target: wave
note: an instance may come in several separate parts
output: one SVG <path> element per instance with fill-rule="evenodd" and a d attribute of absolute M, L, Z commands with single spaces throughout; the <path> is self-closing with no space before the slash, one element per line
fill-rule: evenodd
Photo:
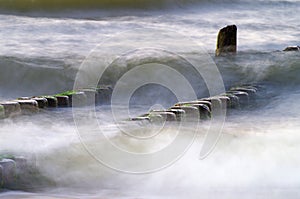
<path fill-rule="evenodd" d="M 0 97 L 15 96 L 25 95 L 29 93 L 33 95 L 44 94 L 49 94 L 66 90 L 72 89 L 78 68 L 82 61 L 82 57 L 73 57 L 71 62 L 64 58 L 59 59 L 49 58 L 31 58 L 9 57 L 0 57 Z M 235 56 L 229 57 L 218 57 L 213 59 L 218 66 L 224 82 L 225 87 L 229 87 L 241 84 L 264 84 L 269 85 L 269 88 L 279 93 L 283 90 L 299 88 L 300 82 L 300 60 L 298 52 L 245 52 L 241 52 Z M 129 71 L 132 65 L 136 65 L 136 59 L 146 62 L 157 62 L 177 64 L 183 67 L 184 64 L 170 61 L 170 57 L 152 57 L 148 55 L 139 54 L 134 57 L 126 61 Z M 105 84 L 114 85 L 118 80 L 117 74 L 124 74 L 124 65 L 115 63 L 108 71 L 103 80 Z M 185 71 L 186 78 L 193 83 L 198 82 L 194 89 L 201 87 L 198 84 L 200 80 L 196 79 L 191 73 Z"/>
<path fill-rule="evenodd" d="M 64 59 L 42 58 L 30 58 L 16 57 L 0 56 L 0 98 L 5 99 L 16 98 L 16 97 L 32 95 L 39 95 L 56 93 L 60 91 L 64 91 L 72 88 L 75 70 L 72 65 L 78 65 L 78 63 L 71 62 L 69 63 Z"/>
<path fill-rule="evenodd" d="M 281 52 L 283 51 L 267 52 L 245 51 L 243 52 L 239 52 L 236 56 L 230 57 L 221 57 L 215 59 L 216 64 L 222 66 L 219 70 L 224 70 L 228 73 L 232 73 L 240 77 L 245 80 L 251 81 L 264 82 L 271 82 L 274 84 L 276 83 L 284 85 L 299 84 L 300 82 L 299 73 L 300 75 L 300 67 L 299 52 Z"/>

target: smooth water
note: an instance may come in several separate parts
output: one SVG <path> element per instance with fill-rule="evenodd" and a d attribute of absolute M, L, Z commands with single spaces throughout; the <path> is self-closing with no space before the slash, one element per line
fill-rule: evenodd
<path fill-rule="evenodd" d="M 299 198 L 300 174 L 299 169 L 300 117 L 299 106 L 300 61 L 299 52 L 283 52 L 279 51 L 290 45 L 299 45 L 299 21 L 300 1 L 161 1 L 157 4 L 152 1 L 86 1 L 84 5 L 79 1 L 66 1 L 60 4 L 55 1 L 26 1 L 1 1 L 0 6 L 0 100 L 8 100 L 23 96 L 53 94 L 73 88 L 75 78 L 82 63 L 96 50 L 103 63 L 107 60 L 116 60 L 104 78 L 105 83 L 116 84 L 123 73 L 138 63 L 158 62 L 187 67 L 183 61 L 173 60 L 175 55 L 158 51 L 144 50 L 130 51 L 119 59 L 114 53 L 137 46 L 147 45 L 152 48 L 153 40 L 169 46 L 174 54 L 191 55 L 201 60 L 202 53 L 207 52 L 219 69 L 226 89 L 236 85 L 245 84 L 259 85 L 260 89 L 256 102 L 250 107 L 245 109 L 230 111 L 222 130 L 222 134 L 213 152 L 203 160 L 199 159 L 200 150 L 207 132 L 210 128 L 211 122 L 201 122 L 195 141 L 179 160 L 159 171 L 146 174 L 129 174 L 113 170 L 103 165 L 85 149 L 83 143 L 87 143 L 100 153 L 107 152 L 116 162 L 120 161 L 122 165 L 137 166 L 134 160 L 115 156 L 105 148 L 105 140 L 100 136 L 101 131 L 115 144 L 121 148 L 137 154 L 156 152 L 169 145 L 176 136 L 178 125 L 167 125 L 154 140 L 146 141 L 136 140 L 124 135 L 115 123 L 109 106 L 96 107 L 96 115 L 79 114 L 77 119 L 88 122 L 79 128 L 83 134 L 78 134 L 78 124 L 71 109 L 61 109 L 49 111 L 43 111 L 37 115 L 0 120 L 0 152 L 11 152 L 25 156 L 48 178 L 56 184 L 41 187 L 37 184 L 25 192 L 7 190 L 0 194 L 1 198 L 242 198 Z M 178 99 L 168 88 L 140 89 L 131 102 L 130 116 L 135 116 L 148 111 L 154 104 L 169 107 Z M 218 29 L 228 24 L 236 24 L 238 28 L 238 54 L 234 56 L 214 58 L 214 52 Z M 144 136 L 153 131 L 156 127 L 134 123 L 122 122 L 122 127 L 137 135 Z M 203 97 L 209 95 L 202 79 L 198 80 L 186 70 L 185 77 L 193 83 L 192 87 L 197 89 L 197 95 Z M 178 133 L 184 133 L 179 143 L 185 143 L 195 132 L 194 123 L 187 123 Z M 168 74 L 157 72 L 156 76 L 172 80 L 179 89 L 184 88 Z M 200 53 L 186 43 L 186 38 L 199 45 Z M 91 124 L 87 121 L 98 118 L 98 126 L 91 130 Z M 140 165 L 148 166 L 156 163 L 150 159 Z M 174 153 L 160 159 L 162 163 L 177 152 L 175 146 Z M 120 117 L 126 119 L 128 115 L 121 112 Z M 187 46 L 185 52 L 180 52 L 182 46 Z M 212 73 L 209 79 L 218 79 Z M 89 108 L 81 108 L 78 112 L 83 112 Z M 83 140 L 79 135 L 89 135 Z M 168 37 L 169 32 L 175 33 Z"/>

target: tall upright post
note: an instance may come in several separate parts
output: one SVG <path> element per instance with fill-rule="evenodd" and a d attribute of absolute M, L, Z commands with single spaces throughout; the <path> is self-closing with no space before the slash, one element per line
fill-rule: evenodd
<path fill-rule="evenodd" d="M 236 25 L 230 25 L 223 28 L 219 31 L 217 41 L 216 56 L 218 56 L 225 53 L 236 53 L 237 49 L 237 29 Z"/>

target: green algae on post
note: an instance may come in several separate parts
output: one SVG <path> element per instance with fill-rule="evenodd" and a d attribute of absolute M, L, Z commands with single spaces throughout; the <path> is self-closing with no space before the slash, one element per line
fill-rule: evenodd
<path fill-rule="evenodd" d="M 77 102 L 74 104 L 77 106 L 82 106 L 86 105 L 87 98 L 85 93 L 83 91 L 79 91 L 71 90 L 69 91 L 68 91 L 54 95 L 54 96 L 58 98 L 63 98 L 61 97 L 67 96 L 69 101 L 68 106 L 73 106 L 73 101 Z"/>
<path fill-rule="evenodd" d="M 15 156 L 10 154 L 0 154 L 0 161 L 4 159 L 10 159 L 14 160 Z"/>
<path fill-rule="evenodd" d="M 61 96 L 67 96 L 72 95 L 77 93 L 77 91 L 71 90 L 70 91 L 66 91 L 58 94 L 55 94 L 54 97 Z"/>

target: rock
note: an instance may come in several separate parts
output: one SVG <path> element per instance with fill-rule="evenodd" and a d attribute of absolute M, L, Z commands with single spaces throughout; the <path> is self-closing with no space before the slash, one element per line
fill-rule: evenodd
<path fill-rule="evenodd" d="M 222 108 L 225 109 L 230 108 L 231 104 L 231 99 L 229 97 L 220 95 L 215 97 L 219 99 L 220 99 L 222 104 Z"/>
<path fill-rule="evenodd" d="M 150 118 L 146 116 L 137 116 L 139 117 L 134 117 L 129 119 L 130 121 L 135 122 L 139 125 L 146 125 L 150 123 Z"/>
<path fill-rule="evenodd" d="M 19 103 L 15 101 L 8 101 L 6 102 L 0 102 L 0 104 L 4 107 L 5 113 L 5 117 L 13 117 L 21 114 L 21 107 Z"/>
<path fill-rule="evenodd" d="M 39 109 L 40 108 L 44 108 L 48 107 L 48 100 L 46 98 L 38 97 L 34 97 L 31 99 L 37 101 Z"/>
<path fill-rule="evenodd" d="M 143 117 L 149 117 L 151 121 L 151 116 L 155 115 L 159 115 L 167 121 L 181 121 L 187 118 L 186 116 L 191 116 L 195 118 L 206 119 L 212 119 L 216 118 L 221 114 L 220 116 L 225 115 L 227 108 L 232 108 L 241 107 L 241 105 L 249 105 L 249 96 L 256 94 L 258 87 L 254 86 L 243 85 L 243 86 L 231 88 L 230 90 L 223 94 L 207 98 L 204 98 L 197 100 L 185 102 L 179 102 L 177 103 L 169 109 L 165 110 L 154 110 L 147 114 L 140 116 Z M 146 118 L 140 118 L 141 120 Z"/>
<path fill-rule="evenodd" d="M 184 110 L 185 112 L 185 117 L 192 118 L 196 118 L 194 119 L 200 118 L 199 115 L 199 111 L 196 107 L 188 106 L 174 106 L 172 107 L 171 108 L 171 109 L 175 109 Z"/>
<path fill-rule="evenodd" d="M 239 104 L 242 106 L 248 105 L 249 103 L 249 94 L 247 92 L 239 91 L 227 91 L 226 93 L 234 95 L 238 97 L 239 99 Z"/>
<path fill-rule="evenodd" d="M 214 105 L 215 108 L 219 108 L 226 109 L 229 105 L 230 107 L 230 98 L 226 96 L 222 95 L 218 95 L 220 96 L 215 96 L 208 98 L 204 98 L 201 100 L 206 101 L 207 101 Z M 211 111 L 211 107 L 210 105 L 210 109 Z"/>
<path fill-rule="evenodd" d="M 37 113 L 39 110 L 37 101 L 33 100 L 14 100 L 19 103 L 22 111 L 22 114 L 28 114 Z"/>
<path fill-rule="evenodd" d="M 236 25 L 230 25 L 223 28 L 219 31 L 218 36 L 217 43 L 216 56 L 218 56 L 224 53 L 236 53 L 237 49 L 237 29 Z"/>
<path fill-rule="evenodd" d="M 252 89 L 256 91 L 257 93 L 259 86 L 247 85 L 243 85 L 242 88 Z"/>
<path fill-rule="evenodd" d="M 14 161 L 10 159 L 3 159 L 0 161 L 0 165 L 2 168 L 2 179 L 0 179 L 2 182 L 3 187 L 8 188 L 14 185 L 15 184 L 16 170 L 16 166 L 15 161 Z"/>
<path fill-rule="evenodd" d="M 176 120 L 178 121 L 182 121 L 185 117 L 185 111 L 181 109 L 168 109 L 167 112 L 170 112 L 175 114 L 176 116 Z"/>
<path fill-rule="evenodd" d="M 132 121 L 150 121 L 150 118 L 145 116 L 139 116 L 141 117 L 136 117 L 129 119 Z"/>
<path fill-rule="evenodd" d="M 235 88 L 231 88 L 230 91 L 240 91 L 248 93 L 248 94 L 250 98 L 254 98 L 256 94 L 257 90 L 252 88 L 240 87 L 233 87 Z"/>
<path fill-rule="evenodd" d="M 212 103 L 208 101 L 200 100 L 194 100 L 196 101 L 182 102 L 177 103 L 173 106 L 190 106 L 194 104 L 204 104 L 208 106 L 211 112 Z"/>
<path fill-rule="evenodd" d="M 210 119 L 211 117 L 211 112 L 209 108 L 206 104 L 202 104 L 198 103 L 200 104 L 192 104 L 192 106 L 197 108 L 199 111 L 200 119 L 203 120 Z"/>
<path fill-rule="evenodd" d="M 100 105 L 109 104 L 111 103 L 112 89 L 109 87 L 100 87 L 102 88 L 97 88 L 97 94 L 98 92 L 96 100 Z"/>
<path fill-rule="evenodd" d="M 25 158 L 20 156 L 15 156 L 7 154 L 3 155 L 0 155 L 0 189 L 2 188 L 14 190 L 31 191 L 34 189 L 36 190 L 41 189 L 55 185 L 55 183 L 42 174 L 36 167 L 36 166 L 32 164 Z"/>
<path fill-rule="evenodd" d="M 5 110 L 3 105 L 0 105 L 0 119 L 6 118 L 5 117 Z"/>
<path fill-rule="evenodd" d="M 209 109 L 211 112 L 212 108 L 212 103 L 209 101 L 201 100 L 197 100 L 196 103 L 198 104 L 202 104 L 206 105 Z"/>
<path fill-rule="evenodd" d="M 282 51 L 299 51 L 300 50 L 300 46 L 289 46 L 291 47 L 287 47 Z"/>
<path fill-rule="evenodd" d="M 99 104 L 99 102 L 97 100 L 99 99 L 97 90 L 95 89 L 81 89 L 78 91 L 83 92 L 84 92 L 86 96 L 86 104 L 88 105 L 92 105 Z"/>
<path fill-rule="evenodd" d="M 69 107 L 70 105 L 69 101 L 69 97 L 67 96 L 55 96 L 57 100 L 58 107 Z"/>
<path fill-rule="evenodd" d="M 229 98 L 230 98 L 230 105 L 226 107 L 231 108 L 238 108 L 239 106 L 239 98 L 236 96 L 232 94 L 228 93 L 225 93 L 220 95 L 225 96 Z"/>
<path fill-rule="evenodd" d="M 20 100 L 33 100 L 37 101 L 39 109 L 40 108 L 46 108 L 48 103 L 46 98 L 40 97 L 21 97 L 17 99 Z"/>
<path fill-rule="evenodd" d="M 58 107 L 58 101 L 56 97 L 50 96 L 45 96 L 41 97 L 44 98 L 48 101 L 47 102 L 48 107 L 54 108 Z"/>
<path fill-rule="evenodd" d="M 157 114 L 161 116 L 164 120 L 165 121 L 177 121 L 176 114 L 172 112 L 168 111 L 160 110 L 153 110 L 148 114 Z"/>
<path fill-rule="evenodd" d="M 216 110 L 217 111 L 222 109 L 223 107 L 221 99 L 220 99 L 216 97 L 211 97 L 207 98 L 202 98 L 201 101 L 207 101 L 211 103 L 211 106 L 210 111 Z"/>
<path fill-rule="evenodd" d="M 197 100 L 195 101 L 179 103 L 175 104 L 175 106 L 188 106 L 195 107 L 197 108 L 199 112 L 198 115 L 202 121 L 203 120 L 210 119 L 211 117 L 211 113 L 212 103 L 210 101 L 204 100 Z M 221 103 L 219 99 L 218 101 L 220 103 Z"/>
<path fill-rule="evenodd" d="M 84 92 L 75 92 L 66 96 L 70 97 L 69 98 L 69 106 L 79 107 L 80 106 L 85 106 L 87 104 L 86 101 L 87 99 L 85 98 L 87 98 Z"/>
<path fill-rule="evenodd" d="M 19 173 L 21 173 L 26 170 L 28 166 L 27 159 L 25 157 L 19 156 L 17 156 L 12 159 L 15 161 L 16 165 L 16 171 L 17 175 Z"/>
<path fill-rule="evenodd" d="M 150 122 L 153 123 L 160 123 L 164 122 L 164 117 L 162 115 L 153 113 L 148 114 L 146 115 L 150 118 Z"/>
<path fill-rule="evenodd" d="M 16 99 L 20 100 L 30 100 L 32 98 L 28 97 L 20 97 Z"/>
<path fill-rule="evenodd" d="M 0 191 L 3 186 L 3 182 L 4 184 L 3 179 L 3 168 L 0 164 Z"/>

